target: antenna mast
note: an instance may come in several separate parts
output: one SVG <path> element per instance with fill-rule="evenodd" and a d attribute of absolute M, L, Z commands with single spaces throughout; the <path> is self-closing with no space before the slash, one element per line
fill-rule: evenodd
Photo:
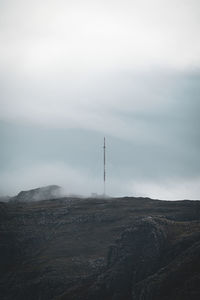
<path fill-rule="evenodd" d="M 104 157 L 103 162 L 104 160 L 104 198 L 106 194 L 106 145 L 105 136 L 104 138 L 104 144 L 103 149 Z"/>

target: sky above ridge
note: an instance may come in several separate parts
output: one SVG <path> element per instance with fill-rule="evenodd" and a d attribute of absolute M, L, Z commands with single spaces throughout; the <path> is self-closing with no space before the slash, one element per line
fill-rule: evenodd
<path fill-rule="evenodd" d="M 200 2 L 196 0 L 176 0 L 172 1 L 160 0 L 81 1 L 47 0 L 26 1 L 0 0 L 0 137 L 1 141 L 0 158 L 0 195 L 13 195 L 23 190 L 49 184 L 58 184 L 63 186 L 67 192 L 88 195 L 93 192 L 103 193 L 103 136 L 107 138 L 107 194 L 115 196 L 146 196 L 163 199 L 200 199 L 200 133 L 200 38 Z"/>

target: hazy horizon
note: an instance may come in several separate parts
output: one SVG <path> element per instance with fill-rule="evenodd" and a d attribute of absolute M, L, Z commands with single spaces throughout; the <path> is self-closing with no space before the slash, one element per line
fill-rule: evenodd
<path fill-rule="evenodd" d="M 200 122 L 200 42 L 199 38 L 200 24 L 199 18 L 200 4 L 198 0 L 176 0 L 172 2 L 164 0 L 107 1 L 91 0 L 82 1 L 78 0 L 48 0 L 25 1 L 1 0 L 0 5 L 0 38 L 1 42 L 0 57 L 0 136 L 1 140 L 0 161 L 0 195 L 14 195 L 20 191 L 50 184 L 57 184 L 64 187 L 68 193 L 88 195 L 103 192 L 103 137 L 107 142 L 107 194 L 113 196 L 145 196 L 160 199 L 200 199 L 200 162 L 199 158 L 200 144 L 199 134 Z"/>

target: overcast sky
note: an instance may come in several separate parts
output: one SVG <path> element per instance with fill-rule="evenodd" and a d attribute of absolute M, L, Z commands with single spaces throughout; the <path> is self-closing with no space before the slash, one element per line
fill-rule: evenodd
<path fill-rule="evenodd" d="M 146 196 L 163 199 L 200 199 L 200 97 L 200 4 L 199 0 L 90 0 L 39 0 L 0 0 L 0 137 L 1 141 L 0 156 L 0 195 L 13 195 L 22 190 L 49 184 L 58 184 L 63 186 L 68 193 L 89 194 L 93 192 L 103 193 L 103 136 L 107 141 L 107 194 L 115 196 L 129 195 L 138 196 Z"/>

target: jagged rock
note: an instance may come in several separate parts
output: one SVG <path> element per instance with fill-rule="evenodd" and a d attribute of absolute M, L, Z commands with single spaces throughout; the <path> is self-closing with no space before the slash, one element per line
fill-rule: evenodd
<path fill-rule="evenodd" d="M 61 197 L 61 187 L 56 185 L 51 185 L 43 187 L 42 187 L 26 191 L 21 191 L 17 196 L 13 197 L 11 201 L 23 202 L 38 201 L 42 200 L 53 199 Z"/>

